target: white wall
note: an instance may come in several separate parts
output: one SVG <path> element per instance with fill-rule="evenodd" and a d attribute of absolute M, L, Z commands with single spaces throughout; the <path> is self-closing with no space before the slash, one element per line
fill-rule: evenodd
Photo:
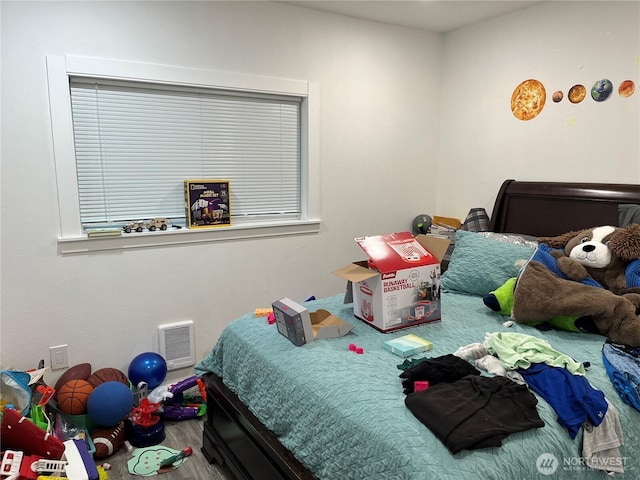
<path fill-rule="evenodd" d="M 441 116 L 438 204 L 442 214 L 463 218 L 471 205 L 485 207 L 490 215 L 496 192 L 504 179 L 636 183 L 640 181 L 640 2 L 552 1 L 445 35 Z M 510 108 L 511 95 L 518 84 L 530 77 L 542 81 L 547 91 L 547 102 L 539 116 L 529 121 L 517 120 Z M 581 104 L 571 104 L 566 98 L 568 88 L 579 83 L 589 88 L 602 77 L 613 81 L 615 91 L 607 101 L 596 104 L 589 95 Z M 636 93 L 627 99 L 617 95 L 617 86 L 625 79 L 636 81 Z M 556 90 L 564 91 L 565 99 L 557 104 L 552 102 L 551 95 Z"/>
<path fill-rule="evenodd" d="M 197 359 L 207 354 L 227 322 L 285 295 L 300 301 L 310 295 L 325 296 L 343 291 L 343 282 L 329 272 L 361 254 L 353 242 L 354 236 L 404 230 L 418 212 L 463 217 L 472 206 L 492 207 L 497 188 L 504 179 L 636 182 L 640 180 L 640 91 L 625 101 L 616 96 L 601 104 L 588 100 L 578 105 L 548 103 L 539 117 L 525 123 L 512 116 L 509 101 L 514 88 L 525 78 L 538 78 L 552 91 L 608 77 L 615 83 L 627 77 L 640 82 L 638 2 L 549 2 L 443 36 L 267 2 L 9 2 L 0 2 L 2 35 L 1 316 L 1 365 L 29 369 L 48 354 L 48 346 L 68 343 L 71 363 L 91 362 L 95 369 L 108 366 L 124 369 L 137 353 L 156 349 L 156 325 L 183 319 L 195 320 Z M 301 79 L 321 85 L 322 231 L 317 235 L 159 248 L 123 252 L 65 256 L 58 254 L 56 188 L 45 70 L 47 54 L 71 54 Z M 175 372 L 173 379 L 189 375 L 189 370 Z"/>
<path fill-rule="evenodd" d="M 301 302 L 310 295 L 325 296 L 343 291 L 343 281 L 329 273 L 354 258 L 362 258 L 353 237 L 407 229 L 416 213 L 435 210 L 435 176 L 438 142 L 441 35 L 351 19 L 278 3 L 255 2 L 4 2 L 0 2 L 2 29 L 2 253 L 1 354 L 3 367 L 33 368 L 42 357 L 48 362 L 48 346 L 68 343 L 71 365 L 89 361 L 95 369 L 110 366 L 125 370 L 138 353 L 156 349 L 158 324 L 187 319 L 195 320 L 197 360 L 212 348 L 223 327 L 231 320 L 286 295 Z M 71 54 L 308 80 L 319 84 L 321 107 L 322 232 L 311 235 L 72 256 L 59 254 L 55 175 L 44 56 L 52 54 Z M 172 378 L 188 377 L 190 370 L 174 371 Z M 60 371 L 45 377 L 52 384 Z"/>

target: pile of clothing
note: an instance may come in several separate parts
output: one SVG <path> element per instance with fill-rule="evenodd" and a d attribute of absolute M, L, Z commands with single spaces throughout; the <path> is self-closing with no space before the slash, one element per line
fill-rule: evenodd
<path fill-rule="evenodd" d="M 577 362 L 569 356 L 556 350 L 546 341 L 537 337 L 519 333 L 499 332 L 486 334 L 484 341 L 461 347 L 454 353 L 435 358 L 406 361 L 401 365 L 405 402 L 410 411 L 436 435 L 453 454 L 462 450 L 501 446 L 503 440 L 508 434 L 545 426 L 538 414 L 536 392 L 556 411 L 558 421 L 573 440 L 583 428 L 582 455 L 589 467 L 619 473 L 624 473 L 619 447 L 623 445 L 623 435 L 618 413 L 602 392 L 591 385 L 584 375 L 589 364 Z M 619 382 L 628 391 L 633 389 L 633 401 L 640 407 L 639 382 L 632 387 L 618 375 Z M 415 391 L 414 384 L 421 381 L 429 381 L 429 389 Z M 611 357 L 611 366 L 623 364 L 623 356 Z M 616 348 L 612 343 L 604 347 Z"/>
<path fill-rule="evenodd" d="M 626 404 L 640 411 L 640 348 L 615 343 L 608 339 L 603 346 L 602 354 L 603 356 L 603 363 L 615 389 Z"/>

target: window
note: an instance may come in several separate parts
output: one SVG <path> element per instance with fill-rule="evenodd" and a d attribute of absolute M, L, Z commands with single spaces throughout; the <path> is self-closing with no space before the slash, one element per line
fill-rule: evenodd
<path fill-rule="evenodd" d="M 169 217 L 174 223 L 185 218 L 184 179 L 229 179 L 231 187 L 232 222 L 265 218 L 300 218 L 300 97 L 281 98 L 273 96 L 238 95 L 201 89 L 166 89 L 159 85 L 111 84 L 102 82 L 98 79 L 72 78 L 70 85 L 81 222 L 85 228 L 110 222 L 123 222 L 155 217 Z"/>
<path fill-rule="evenodd" d="M 317 127 L 317 86 L 302 81 L 68 56 L 52 56 L 47 61 L 61 227 L 60 241 L 86 240 L 82 230 L 112 222 L 120 223 L 156 217 L 168 217 L 175 223 L 184 223 L 185 210 L 183 179 L 230 179 L 232 224 L 233 234 L 210 232 L 203 241 L 267 234 L 306 233 L 318 230 L 317 134 L 311 132 Z M 161 242 L 195 241 L 166 239 Z M 258 228 L 269 229 L 257 234 Z"/>

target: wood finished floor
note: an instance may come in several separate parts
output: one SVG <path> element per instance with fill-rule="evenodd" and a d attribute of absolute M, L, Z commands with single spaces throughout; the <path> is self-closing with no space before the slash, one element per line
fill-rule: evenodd
<path fill-rule="evenodd" d="M 109 480 L 133 479 L 138 478 L 165 480 L 234 480 L 233 476 L 226 467 L 216 464 L 210 465 L 201 451 L 204 418 L 186 420 L 178 422 L 165 422 L 165 429 L 166 439 L 159 444 L 179 451 L 191 445 L 193 452 L 186 461 L 173 471 L 157 475 L 140 477 L 129 473 L 127 463 L 133 455 L 124 447 L 117 453 L 106 459 L 97 460 L 96 464 L 109 463 L 113 469 L 108 471 Z"/>

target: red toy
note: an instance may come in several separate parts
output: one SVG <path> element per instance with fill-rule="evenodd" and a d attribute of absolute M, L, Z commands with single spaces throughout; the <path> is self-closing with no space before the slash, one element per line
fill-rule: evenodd
<path fill-rule="evenodd" d="M 8 475 L 7 480 L 36 480 L 40 474 L 31 468 L 33 464 L 37 463 L 43 457 L 37 456 L 24 455 L 22 452 L 9 450 L 4 453 L 2 460 L 2 470 L 0 473 L 3 476 Z"/>
<path fill-rule="evenodd" d="M 131 414 L 131 421 L 135 424 L 146 428 L 155 425 L 161 419 L 157 413 L 160 408 L 160 403 L 151 403 L 147 398 L 143 398 L 139 406 L 134 408 Z"/>
<path fill-rule="evenodd" d="M 143 398 L 138 407 L 134 408 L 132 413 L 129 419 L 131 428 L 128 431 L 130 443 L 137 447 L 146 447 L 158 444 L 164 440 L 165 436 L 164 424 L 157 413 L 160 408 L 160 403 L 150 403 L 148 398 Z"/>
<path fill-rule="evenodd" d="M 26 455 L 35 455 L 51 459 L 60 459 L 65 451 L 65 447 L 61 441 L 38 427 L 15 410 L 10 408 L 5 408 L 3 412 L 1 427 L 1 443 L 3 449 L 16 450 L 22 451 Z"/>
<path fill-rule="evenodd" d="M 0 475 L 9 477 L 6 479 L 8 480 L 19 478 L 21 464 L 24 456 L 23 452 L 7 450 L 9 451 L 4 452 L 0 471 Z"/>
<path fill-rule="evenodd" d="M 414 384 L 414 392 L 425 390 L 429 388 L 429 382 L 427 381 L 415 381 Z"/>

